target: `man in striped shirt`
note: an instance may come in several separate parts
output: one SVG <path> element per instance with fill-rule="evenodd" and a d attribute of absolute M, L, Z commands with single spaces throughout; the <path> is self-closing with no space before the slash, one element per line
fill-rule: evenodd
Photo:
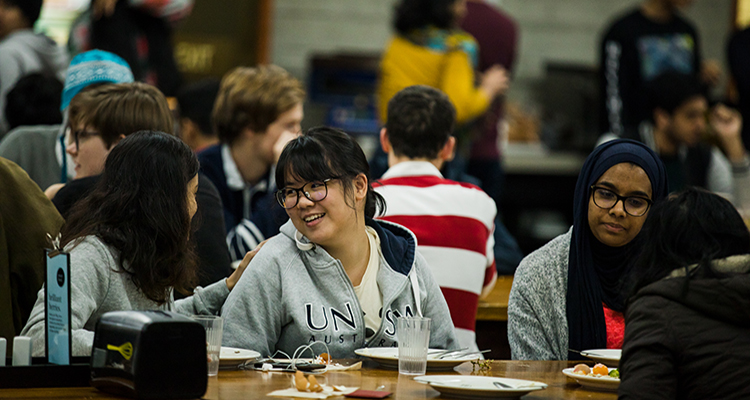
<path fill-rule="evenodd" d="M 452 134 L 455 123 L 455 109 L 446 95 L 438 90 L 427 86 L 411 86 L 400 91 L 388 102 L 386 127 L 381 130 L 380 139 L 383 149 L 388 155 L 389 168 L 379 182 L 374 183 L 375 190 L 386 198 L 387 210 L 380 218 L 403 225 L 412 231 L 417 237 L 419 251 L 427 261 L 448 303 L 461 347 L 477 348 L 475 340 L 475 319 L 479 297 L 491 291 L 496 279 L 496 272 L 493 249 L 494 243 L 493 235 L 496 206 L 494 200 L 476 186 L 445 179 L 439 171 L 443 164 L 454 156 L 455 140 Z"/>

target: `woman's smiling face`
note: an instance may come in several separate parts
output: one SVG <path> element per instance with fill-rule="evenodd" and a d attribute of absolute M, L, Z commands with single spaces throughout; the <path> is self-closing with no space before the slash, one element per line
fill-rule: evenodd
<path fill-rule="evenodd" d="M 324 199 L 316 202 L 309 200 L 302 193 L 298 193 L 297 205 L 286 210 L 296 229 L 311 241 L 325 248 L 329 246 L 339 246 L 351 237 L 349 232 L 357 227 L 357 217 L 364 218 L 364 201 L 367 190 L 367 183 L 364 174 L 360 174 L 349 182 L 347 178 L 337 179 L 332 179 L 326 182 L 327 188 L 327 194 Z M 286 187 L 293 188 L 300 188 L 307 183 L 291 176 L 286 178 Z M 352 192 L 346 193 L 344 185 L 351 185 Z"/>
<path fill-rule="evenodd" d="M 625 212 L 623 201 L 618 200 L 613 207 L 606 209 L 601 208 L 594 203 L 593 196 L 593 190 L 589 190 L 588 219 L 589 226 L 594 237 L 602 243 L 612 247 L 624 246 L 633 240 L 639 233 L 648 214 L 638 217 L 632 216 Z M 595 185 L 607 189 L 620 196 L 635 196 L 652 199 L 652 190 L 651 183 L 645 171 L 637 165 L 628 163 L 619 163 L 610 168 L 596 181 Z"/>

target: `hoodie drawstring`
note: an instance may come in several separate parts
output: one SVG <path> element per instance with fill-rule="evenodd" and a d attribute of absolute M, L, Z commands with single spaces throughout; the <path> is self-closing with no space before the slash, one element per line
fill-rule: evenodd
<path fill-rule="evenodd" d="M 423 317 L 421 307 L 421 303 L 420 290 L 417 275 L 414 267 L 410 272 L 409 275 L 415 300 L 415 304 L 417 311 L 418 317 Z"/>

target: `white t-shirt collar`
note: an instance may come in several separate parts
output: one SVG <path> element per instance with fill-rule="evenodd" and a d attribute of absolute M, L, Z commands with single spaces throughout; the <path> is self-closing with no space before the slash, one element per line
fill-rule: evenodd
<path fill-rule="evenodd" d="M 428 175 L 437 176 L 443 179 L 443 177 L 439 170 L 432 163 L 425 161 L 405 161 L 397 164 L 387 170 L 383 175 L 381 179 L 387 179 L 406 176 L 421 176 Z"/>

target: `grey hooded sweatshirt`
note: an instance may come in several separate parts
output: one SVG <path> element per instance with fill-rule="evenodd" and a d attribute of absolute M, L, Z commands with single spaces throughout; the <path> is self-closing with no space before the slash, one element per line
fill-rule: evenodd
<path fill-rule="evenodd" d="M 397 333 L 395 327 L 395 316 L 420 315 L 431 318 L 430 348 L 458 349 L 458 343 L 447 304 L 423 257 L 416 252 L 416 238 L 410 231 L 401 226 L 383 221 L 375 221 L 368 218 L 366 223 L 377 231 L 381 244 L 380 268 L 376 279 L 383 299 L 381 327 L 370 339 L 366 339 L 363 312 L 353 287 L 339 260 L 333 258 L 322 248 L 310 242 L 296 230 L 291 221 L 281 227 L 281 233 L 270 239 L 252 261 L 221 309 L 224 320 L 223 345 L 255 350 L 268 357 L 279 349 L 291 356 L 298 347 L 317 341 L 325 342 L 333 358 L 355 358 L 354 349 L 369 347 L 397 347 Z"/>
<path fill-rule="evenodd" d="M 5 115 L 6 95 L 14 87 L 18 80 L 26 75 L 39 72 L 48 74 L 57 77 L 61 82 L 65 82 L 65 73 L 69 61 L 66 51 L 51 39 L 42 34 L 35 34 L 31 29 L 24 29 L 9 33 L 0 43 L 0 139 L 7 132 L 8 127 Z"/>

